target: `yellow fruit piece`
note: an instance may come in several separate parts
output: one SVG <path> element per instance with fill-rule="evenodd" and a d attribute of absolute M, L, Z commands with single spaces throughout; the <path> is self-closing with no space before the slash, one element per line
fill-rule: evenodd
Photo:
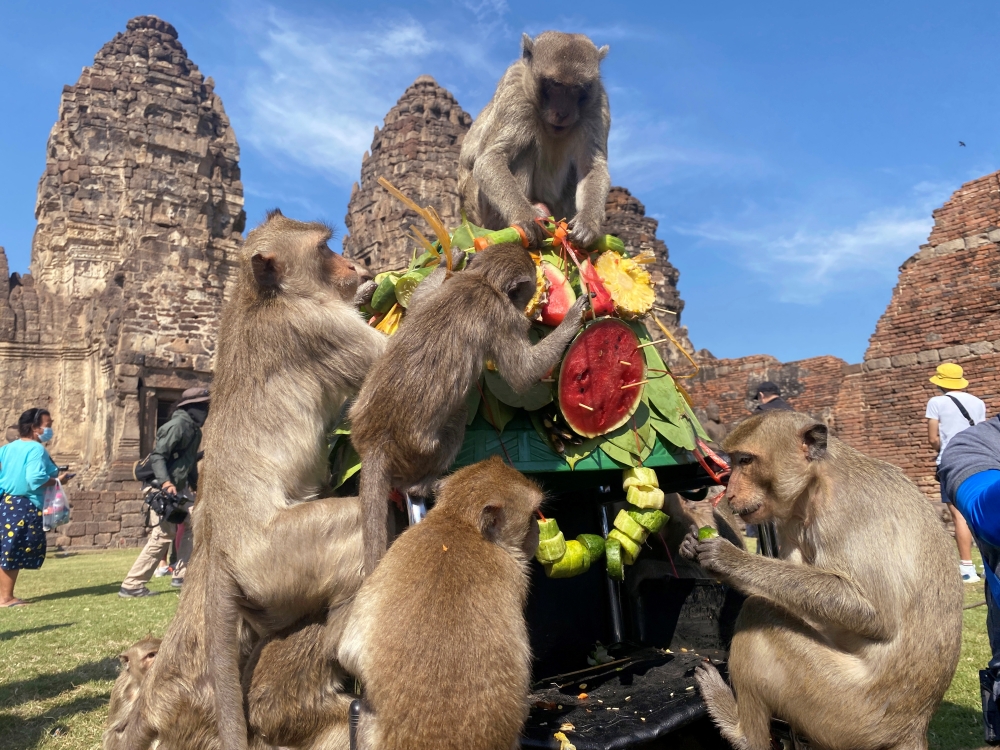
<path fill-rule="evenodd" d="M 663 491 L 656 487 L 652 487 L 647 485 L 633 485 L 628 488 L 626 497 L 627 502 L 643 509 L 662 509 L 664 504 L 665 495 Z"/>
<path fill-rule="evenodd" d="M 612 298 L 617 312 L 623 317 L 639 317 L 649 312 L 653 305 L 655 298 L 650 273 L 632 259 L 623 257 L 614 252 L 605 252 L 598 259 L 594 267 Z"/>
<path fill-rule="evenodd" d="M 609 539 L 613 538 L 621 544 L 622 550 L 622 557 L 625 564 L 629 565 L 633 564 L 640 551 L 640 545 L 618 529 L 612 529 L 608 535 Z"/>
<path fill-rule="evenodd" d="M 533 317 L 545 302 L 547 289 L 547 281 L 543 269 L 540 265 L 536 265 L 536 288 L 535 293 L 525 308 L 525 312 L 528 317 Z"/>
<path fill-rule="evenodd" d="M 645 467 L 635 467 L 624 470 L 624 476 L 623 489 L 638 485 L 646 485 L 654 488 L 658 487 L 658 479 L 654 469 Z"/>
<path fill-rule="evenodd" d="M 377 330 L 390 336 L 395 333 L 399 326 L 403 317 L 402 308 L 398 303 L 394 303 L 391 309 L 387 312 L 383 318 L 375 327 Z"/>

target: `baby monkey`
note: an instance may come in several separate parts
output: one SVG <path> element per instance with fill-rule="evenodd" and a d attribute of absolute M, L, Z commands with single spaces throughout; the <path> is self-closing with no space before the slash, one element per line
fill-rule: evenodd
<path fill-rule="evenodd" d="M 537 546 L 538 530 L 535 514 L 543 499 L 542 492 L 534 483 L 496 457 L 462 469 L 440 482 L 436 503 L 422 522 L 403 531 L 356 596 L 337 652 L 345 669 L 361 678 L 364 704 L 359 733 L 359 750 L 413 750 L 420 747 L 441 750 L 512 750 L 527 716 L 530 673 L 530 650 L 523 612 L 528 590 L 530 560 Z"/>
<path fill-rule="evenodd" d="M 487 358 L 494 361 L 505 380 L 520 393 L 539 381 L 557 362 L 580 327 L 586 297 L 580 297 L 564 319 L 551 333 L 534 346 L 528 336 L 531 323 L 524 312 L 536 289 L 535 265 L 529 254 L 517 244 L 501 244 L 475 254 L 465 269 L 444 282 L 446 270 L 440 267 L 418 287 L 411 300 L 405 321 L 369 374 L 350 412 L 351 439 L 362 460 L 360 486 L 366 575 L 372 571 L 387 547 L 387 498 L 393 486 L 427 497 L 435 480 L 447 471 L 462 445 L 466 423 L 466 395 L 476 384 Z"/>
<path fill-rule="evenodd" d="M 103 739 L 103 747 L 109 750 L 119 747 L 119 738 L 122 728 L 132 717 L 132 713 L 139 696 L 143 680 L 157 656 L 162 640 L 154 637 L 150 634 L 130 647 L 118 656 L 123 668 L 113 686 L 109 706 L 109 715 Z"/>

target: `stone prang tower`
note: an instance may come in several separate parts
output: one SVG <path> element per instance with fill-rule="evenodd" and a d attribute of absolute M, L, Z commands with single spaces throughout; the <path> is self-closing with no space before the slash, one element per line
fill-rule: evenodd
<path fill-rule="evenodd" d="M 343 241 L 344 255 L 362 263 L 374 272 L 406 266 L 417 243 L 408 233 L 413 223 L 425 236 L 429 231 L 422 220 L 377 184 L 377 178 L 383 175 L 420 206 L 432 205 L 448 228 L 457 227 L 460 222 L 457 168 L 462 141 L 473 120 L 458 104 L 452 94 L 437 84 L 432 77 L 423 74 L 407 89 L 386 116 L 382 130 L 376 128 L 371 151 L 363 156 L 360 187 L 356 182 L 353 188 L 345 221 L 348 232 Z"/>
<path fill-rule="evenodd" d="M 49 447 L 57 463 L 70 464 L 79 475 L 70 489 L 73 520 L 59 530 L 60 544 L 89 545 L 136 544 L 143 535 L 139 503 L 131 479 L 131 464 L 151 448 L 155 432 L 184 387 L 209 384 L 220 309 L 232 276 L 245 219 L 237 142 L 214 86 L 189 59 L 174 27 L 154 16 L 140 16 L 101 49 L 75 85 L 63 87 L 57 121 L 48 139 L 45 171 L 39 183 L 30 275 L 11 275 L 9 286 L 0 290 L 0 378 L 4 424 L 12 424 L 23 409 L 41 405 L 52 411 L 57 435 Z M 0 254 L 0 272 L 7 273 L 7 259 Z"/>

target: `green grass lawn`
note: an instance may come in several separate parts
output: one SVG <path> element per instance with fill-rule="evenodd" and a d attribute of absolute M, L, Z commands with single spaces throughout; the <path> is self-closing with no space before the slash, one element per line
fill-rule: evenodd
<path fill-rule="evenodd" d="M 33 602 L 28 606 L 0 610 L 0 749 L 5 750 L 27 750 L 36 748 L 78 750 L 99 748 L 111 687 L 117 673 L 117 654 L 148 632 L 161 636 L 177 605 L 177 592 L 169 587 L 169 578 L 153 579 L 149 587 L 165 594 L 135 601 L 117 598 L 118 586 L 137 554 L 137 549 L 48 559 L 40 571 L 22 571 L 15 593 Z M 990 651 L 985 632 L 985 606 L 966 611 L 962 655 L 956 677 L 930 729 L 930 748 L 945 750 L 963 750 L 982 747 L 978 671 L 988 660 Z M 966 585 L 966 602 L 971 603 L 983 599 L 982 584 Z"/>

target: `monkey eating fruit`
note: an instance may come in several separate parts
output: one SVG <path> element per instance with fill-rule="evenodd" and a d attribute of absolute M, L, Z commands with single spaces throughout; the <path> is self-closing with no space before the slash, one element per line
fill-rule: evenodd
<path fill-rule="evenodd" d="M 362 461 L 360 493 L 364 523 L 365 573 L 370 574 L 387 546 L 387 499 L 393 486 L 427 497 L 435 480 L 449 468 L 461 446 L 465 434 L 467 392 L 476 385 L 486 359 L 493 359 L 506 382 L 521 393 L 539 381 L 556 363 L 580 327 L 586 297 L 579 298 L 561 323 L 534 346 L 528 337 L 531 323 L 523 311 L 536 290 L 536 268 L 529 254 L 517 244 L 497 244 L 475 254 L 465 269 L 445 281 L 446 270 L 440 266 L 413 292 L 405 321 L 370 373 L 350 411 L 351 440 Z"/>
<path fill-rule="evenodd" d="M 534 515 L 544 496 L 534 483 L 495 457 L 462 469 L 441 481 L 435 504 L 423 521 L 401 533 L 372 575 L 366 579 L 352 605 L 337 654 L 342 664 L 362 681 L 364 692 L 358 747 L 362 750 L 412 750 L 419 747 L 440 750 L 512 750 L 527 716 L 530 673 L 530 652 L 523 610 L 528 590 L 529 562 L 539 539 Z"/>
<path fill-rule="evenodd" d="M 696 526 L 684 540 L 680 552 L 718 578 L 749 596 L 738 618 L 730 651 L 729 670 L 734 692 L 711 664 L 702 664 L 694 675 L 711 715 L 723 735 L 736 749 L 767 750 L 770 746 L 770 719 L 777 715 L 816 746 L 832 750 L 859 750 L 927 748 L 927 726 L 951 681 L 961 646 L 962 588 L 948 536 L 929 502 L 898 468 L 863 455 L 828 434 L 827 426 L 803 414 L 774 410 L 745 420 L 722 442 L 733 466 L 725 498 L 746 523 L 776 522 L 781 559 L 749 554 L 720 537 L 700 541 Z"/>
<path fill-rule="evenodd" d="M 464 138 L 459 161 L 459 190 L 462 208 L 474 224 L 497 230 L 517 224 L 537 247 L 546 235 L 534 220 L 539 215 L 570 219 L 570 239 L 577 247 L 586 248 L 599 238 L 610 181 L 607 165 L 607 144 L 611 117 L 599 67 L 609 48 L 598 48 L 584 35 L 547 31 L 534 38 L 522 35 L 522 58 L 508 68 L 491 99 Z"/>

